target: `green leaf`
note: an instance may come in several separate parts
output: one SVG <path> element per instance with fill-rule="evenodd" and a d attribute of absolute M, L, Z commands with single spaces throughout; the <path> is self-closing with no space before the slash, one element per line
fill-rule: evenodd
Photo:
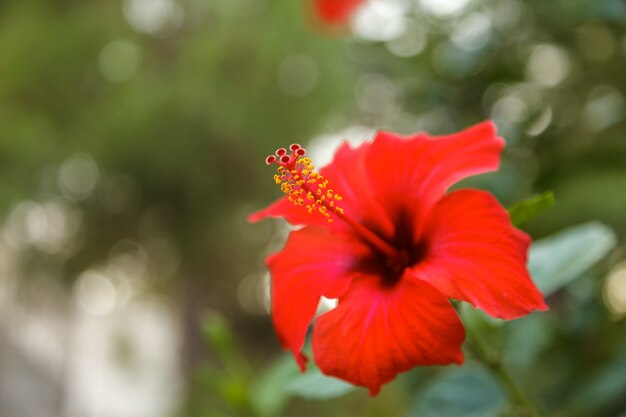
<path fill-rule="evenodd" d="M 255 410 L 262 416 L 278 416 L 291 396 L 296 396 L 309 399 L 322 400 L 339 397 L 355 390 L 356 387 L 341 380 L 323 375 L 314 364 L 309 365 L 306 374 L 301 374 L 291 355 L 284 355 L 264 372 L 254 385 L 251 391 L 252 403 Z"/>
<path fill-rule="evenodd" d="M 548 191 L 541 194 L 523 200 L 511 206 L 508 210 L 512 223 L 517 227 L 521 227 L 542 212 L 555 204 L 554 192 Z"/>
<path fill-rule="evenodd" d="M 506 323 L 506 321 L 502 319 L 492 317 L 488 315 L 483 311 L 474 307 L 469 303 L 463 302 L 459 304 L 458 310 L 465 324 L 475 329 L 485 330 L 485 327 L 498 327 Z"/>
<path fill-rule="evenodd" d="M 457 368 L 445 373 L 443 377 L 425 390 L 409 414 L 409 417 L 486 417 L 497 416 L 506 403 L 504 392 L 498 384 L 489 374 L 477 365 L 467 364 L 461 368 Z"/>
<path fill-rule="evenodd" d="M 201 325 L 202 335 L 206 343 L 214 350 L 218 357 L 225 367 L 225 374 L 231 377 L 237 377 L 245 381 L 249 381 L 252 371 L 246 358 L 236 341 L 231 325 L 227 319 L 220 313 L 216 311 L 212 311 L 205 314 L 201 320 Z"/>
<path fill-rule="evenodd" d="M 290 395 L 284 389 L 285 385 L 291 380 L 298 376 L 300 372 L 291 354 L 288 354 L 281 357 L 266 369 L 263 372 L 252 387 L 250 392 L 252 404 L 258 415 L 270 417 L 280 415 L 288 400 Z"/>
<path fill-rule="evenodd" d="M 501 350 L 505 359 L 505 362 L 515 369 L 522 370 L 530 368 L 542 352 L 550 346 L 554 341 L 555 336 L 545 314 L 532 314 L 521 320 L 515 320 L 507 323 L 504 344 Z"/>
<path fill-rule="evenodd" d="M 617 404 L 622 400 L 626 391 L 626 353 L 617 358 L 592 375 L 572 397 L 570 404 L 571 409 L 586 412 L 593 416 L 593 411 L 612 404 Z"/>
<path fill-rule="evenodd" d="M 607 255 L 616 243 L 616 235 L 609 227 L 597 222 L 591 222 L 585 224 L 569 228 L 555 235 L 536 241 L 531 247 L 529 259 L 529 269 L 538 288 L 547 296 L 565 286 L 588 270 L 596 263 Z"/>
<path fill-rule="evenodd" d="M 305 398 L 321 400 L 339 397 L 355 390 L 356 387 L 348 383 L 332 377 L 325 376 L 316 368 L 311 368 L 306 374 L 300 375 L 290 381 L 285 387 L 286 392 Z"/>
<path fill-rule="evenodd" d="M 201 325 L 202 334 L 206 342 L 219 352 L 229 351 L 229 350 L 233 349 L 234 343 L 231 327 L 227 320 L 218 312 L 212 312 L 207 314 L 202 318 Z"/>

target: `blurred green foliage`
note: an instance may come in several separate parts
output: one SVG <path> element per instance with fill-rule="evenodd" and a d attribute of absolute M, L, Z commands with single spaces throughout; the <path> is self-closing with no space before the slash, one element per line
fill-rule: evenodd
<path fill-rule="evenodd" d="M 521 201 L 515 204 L 508 209 L 509 214 L 512 222 L 516 227 L 520 228 L 546 209 L 554 205 L 555 203 L 554 192 L 548 191 Z"/>
<path fill-rule="evenodd" d="M 524 226 L 536 239 L 570 226 L 597 219 L 617 232 L 617 247 L 608 259 L 601 260 L 615 243 L 613 234 L 601 225 L 548 239 L 535 246 L 546 272 L 551 311 L 502 326 L 488 321 L 479 327 L 487 340 L 502 343 L 503 359 L 543 409 L 556 416 L 623 416 L 626 411 L 624 362 L 626 358 L 625 313 L 608 309 L 607 278 L 623 258 L 626 225 L 626 6 L 622 0 L 468 0 L 448 15 L 419 0 L 400 1 L 401 15 L 390 32 L 365 30 L 357 24 L 352 35 L 331 36 L 312 25 L 303 1 L 257 0 L 166 0 L 160 13 L 150 9 L 150 1 L 8 0 L 0 1 L 0 208 L 5 236 L 17 249 L 25 281 L 46 274 L 64 283 L 69 291 L 81 272 L 105 262 L 120 242 L 131 240 L 148 252 L 153 279 L 148 290 L 168 297 L 180 310 L 188 384 L 183 416 L 411 415 L 454 394 L 436 388 L 483 376 L 439 368 L 418 369 L 386 387 L 373 401 L 361 390 L 328 402 L 286 399 L 303 385 L 314 391 L 316 374 L 287 388 L 283 383 L 296 368 L 286 364 L 268 366 L 279 350 L 267 314 L 254 314 L 240 302 L 241 285 L 246 279 L 261 282 L 264 253 L 279 248 L 285 230 L 276 224 L 247 225 L 244 216 L 278 196 L 262 159 L 277 147 L 343 131 L 355 125 L 406 133 L 423 130 L 436 134 L 453 132 L 485 118 L 494 118 L 508 144 L 501 171 L 462 183 L 491 190 L 506 204 L 552 189 L 559 203 Z M 26 220 L 39 209 L 46 216 L 60 212 L 65 225 L 63 238 L 33 236 Z M 200 320 L 206 307 L 219 312 L 203 327 Z M 495 389 L 480 392 L 499 399 Z"/>

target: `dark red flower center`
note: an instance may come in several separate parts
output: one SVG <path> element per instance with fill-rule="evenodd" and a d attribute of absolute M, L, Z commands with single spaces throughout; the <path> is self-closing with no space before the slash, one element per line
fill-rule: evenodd
<path fill-rule="evenodd" d="M 375 274 L 381 277 L 383 286 L 388 287 L 393 287 L 402 277 L 406 269 L 412 267 L 420 262 L 426 257 L 428 250 L 428 242 L 425 238 L 421 238 L 414 236 L 413 219 L 409 216 L 408 211 L 400 211 L 394 220 L 395 232 L 389 241 L 396 254 L 391 256 L 387 253 L 382 252 L 373 247 L 372 254 L 360 262 L 357 268 L 364 273 Z"/>

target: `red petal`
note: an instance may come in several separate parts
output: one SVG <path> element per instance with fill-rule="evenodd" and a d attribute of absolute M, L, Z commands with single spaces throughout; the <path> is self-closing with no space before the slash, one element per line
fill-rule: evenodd
<path fill-rule="evenodd" d="M 415 232 L 419 235 L 425 218 L 432 207 L 444 194 L 449 187 L 460 180 L 469 176 L 497 170 L 499 166 L 499 158 L 505 142 L 497 136 L 495 125 L 488 121 L 476 125 L 458 133 L 446 136 L 432 137 L 425 134 L 418 134 L 407 139 L 388 132 L 379 132 L 375 138 L 367 157 L 367 163 L 370 181 L 376 193 L 393 218 L 401 211 L 408 211 L 416 221 Z"/>
<path fill-rule="evenodd" d="M 259 211 L 253 213 L 248 216 L 247 220 L 253 223 L 264 219 L 268 217 L 277 218 L 283 217 L 288 222 L 293 225 L 327 226 L 329 224 L 327 218 L 316 212 L 309 214 L 304 206 L 296 206 L 285 197 L 282 197 L 265 208 Z"/>
<path fill-rule="evenodd" d="M 428 244 L 428 254 L 426 260 L 416 266 L 412 272 L 418 277 L 429 282 L 449 297 L 467 301 L 480 308 L 492 316 L 507 319 L 514 319 L 527 314 L 533 310 L 544 310 L 548 308 L 545 303 L 543 297 L 532 281 L 526 267 L 527 254 L 530 238 L 524 233 L 513 227 L 506 211 L 493 196 L 486 192 L 477 190 L 461 190 L 448 194 L 432 210 L 426 231 L 426 237 Z"/>
<path fill-rule="evenodd" d="M 405 275 L 395 287 L 386 289 L 380 286 L 380 277 L 374 276 L 356 278 L 348 293 L 340 300 L 337 308 L 319 317 L 316 321 L 313 334 L 313 350 L 316 363 L 325 374 L 337 377 L 358 385 L 368 387 L 371 395 L 376 395 L 383 384 L 394 379 L 397 374 L 408 370 L 418 365 L 439 365 L 464 362 L 460 347 L 465 335 L 463 327 L 454 309 L 446 297 L 427 283 Z"/>
<path fill-rule="evenodd" d="M 314 0 L 314 5 L 315 11 L 322 22 L 329 24 L 343 24 L 348 21 L 352 13 L 365 1 L 363 0 Z"/>
<path fill-rule="evenodd" d="M 320 173 L 329 180 L 329 186 L 344 198 L 338 204 L 350 218 L 372 229 L 384 234 L 393 232 L 394 226 L 387 213 L 376 200 L 371 189 L 370 180 L 367 174 L 366 159 L 372 144 L 367 142 L 353 150 L 348 142 L 344 142 L 336 152 L 332 163 L 321 169 Z"/>
<path fill-rule="evenodd" d="M 343 295 L 348 289 L 352 281 L 351 270 L 357 261 L 368 253 L 370 250 L 349 234 L 333 233 L 323 228 L 307 227 L 298 231 L 291 232 L 283 250 L 267 259 L 267 264 L 272 276 L 272 316 L 277 333 L 283 347 L 291 350 L 303 371 L 306 360 L 305 356 L 301 353 L 308 326 L 315 313 L 321 296 L 337 298 Z"/>
<path fill-rule="evenodd" d="M 345 141 L 337 151 L 332 162 L 320 170 L 320 174 L 329 180 L 329 187 L 337 194 L 344 198 L 336 204 L 342 208 L 349 217 L 383 234 L 391 234 L 394 226 L 386 213 L 375 199 L 372 193 L 365 163 L 371 143 L 365 143 L 358 148 L 354 149 Z M 264 209 L 249 216 L 248 220 L 252 222 L 258 221 L 268 217 L 283 217 L 290 223 L 294 225 L 312 225 L 323 226 L 335 230 L 345 230 L 349 227 L 343 222 L 339 221 L 328 223 L 327 219 L 317 212 L 309 214 L 303 206 L 297 206 L 290 202 L 284 197 Z"/>

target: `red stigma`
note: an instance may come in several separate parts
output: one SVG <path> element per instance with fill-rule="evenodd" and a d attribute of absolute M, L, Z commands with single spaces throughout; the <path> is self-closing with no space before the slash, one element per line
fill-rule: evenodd
<path fill-rule="evenodd" d="M 269 155 L 266 159 L 266 164 L 269 165 L 273 163 L 286 168 L 292 170 L 300 158 L 305 156 L 307 153 L 305 149 L 301 145 L 294 143 L 289 146 L 289 150 L 291 153 L 289 154 L 287 149 L 283 148 L 280 148 L 276 150 L 274 155 Z"/>

